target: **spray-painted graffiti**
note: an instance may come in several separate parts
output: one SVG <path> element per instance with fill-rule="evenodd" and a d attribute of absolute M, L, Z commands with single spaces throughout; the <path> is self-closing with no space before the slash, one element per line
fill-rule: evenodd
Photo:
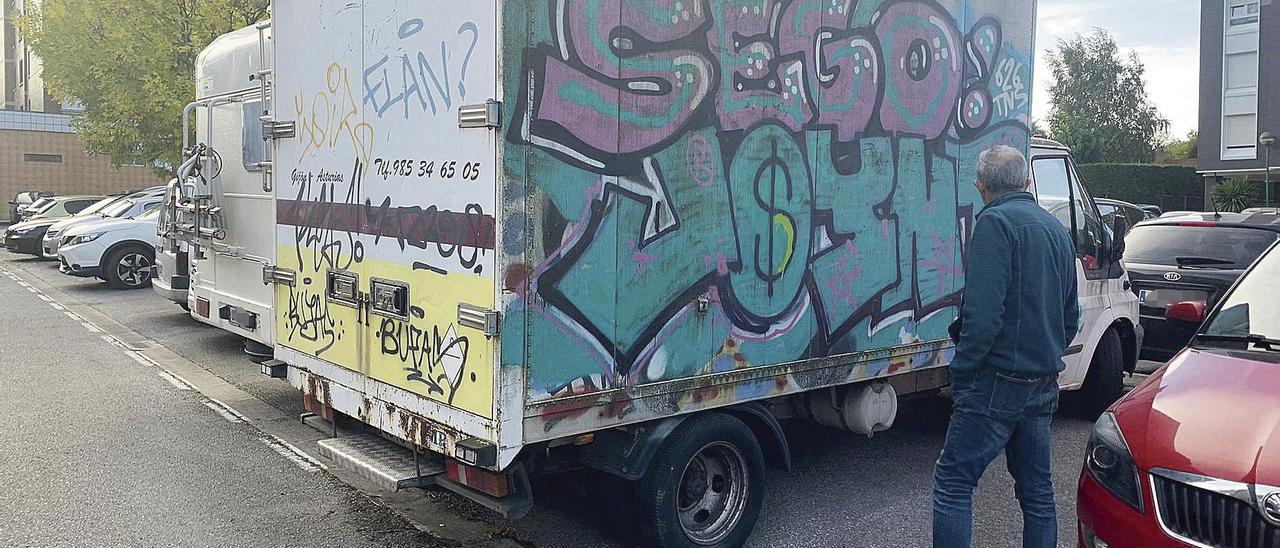
<path fill-rule="evenodd" d="M 456 102 L 467 99 L 466 81 L 470 63 L 480 37 L 479 29 L 474 22 L 468 21 L 461 24 L 453 35 L 446 39 L 434 40 L 428 39 L 429 45 L 415 51 L 407 51 L 416 47 L 403 45 L 397 58 L 385 54 L 363 70 L 364 101 L 380 119 L 397 106 L 401 107 L 403 117 L 407 119 L 412 113 L 427 112 L 433 115 L 450 111 Z M 412 44 L 422 39 L 421 35 L 426 27 L 423 19 L 412 19 L 402 23 L 398 30 L 398 37 L 404 44 Z M 455 53 L 461 60 L 455 60 Z"/>
<path fill-rule="evenodd" d="M 327 297 L 327 273 L 334 270 L 347 270 L 364 259 L 364 244 L 355 232 L 344 227 L 354 223 L 347 214 L 345 219 L 335 218 L 335 212 L 342 213 L 342 205 L 350 206 L 358 203 L 365 171 L 365 165 L 357 158 L 350 174 L 344 175 L 321 169 L 317 171 L 294 170 L 291 174 L 292 187 L 297 191 L 292 200 L 277 200 L 277 217 L 281 223 L 292 226 L 294 260 L 282 262 L 303 275 L 288 291 L 289 312 L 284 318 L 283 326 L 287 331 L 286 341 L 298 337 L 315 345 L 313 353 L 319 357 L 341 340 L 347 326 L 331 314 L 331 307 L 338 306 Z"/>
<path fill-rule="evenodd" d="M 297 119 L 299 137 L 305 144 L 301 156 L 305 157 L 310 152 L 330 151 L 340 146 L 354 146 L 359 157 L 366 167 L 370 164 L 374 147 L 375 133 L 372 125 L 361 120 L 358 105 L 358 97 L 353 93 L 348 70 L 340 64 L 332 63 L 326 71 L 325 89 L 308 96 L 300 94 L 294 97 L 295 114 Z"/>
<path fill-rule="evenodd" d="M 996 12 L 972 14 L 971 6 L 925 0 L 686 0 L 682 2 L 633 2 L 621 0 L 550 0 L 532 14 L 508 14 L 522 21 L 550 20 L 531 43 L 509 43 L 524 60 L 524 71 L 506 86 L 514 94 L 509 144 L 528 148 L 528 155 L 507 154 L 508 171 L 529 174 L 530 198 L 549 205 L 524 228 L 534 251 L 530 263 L 512 265 L 505 275 L 517 308 L 526 312 L 522 336 L 530 342 L 528 388 L 535 400 L 648 383 L 944 339 L 964 285 L 964 242 L 979 200 L 971 185 L 978 151 L 998 143 L 1027 145 L 1030 15 L 1018 7 L 1015 28 L 1005 28 Z M 854 370 L 778 377 L 676 398 L 748 399 L 793 385 L 815 386 L 840 380 L 823 376 L 877 375 L 946 361 L 940 351 L 896 355 Z"/>
<path fill-rule="evenodd" d="M 425 319 L 426 313 L 421 307 L 410 308 L 411 318 L 409 322 L 382 318 L 378 333 L 381 354 L 396 358 L 405 364 L 406 377 L 409 381 L 423 384 L 429 394 L 436 395 L 451 403 L 463 382 L 465 374 L 469 373 L 473 383 L 477 375 L 466 370 L 470 344 L 467 337 L 459 336 L 454 326 L 449 324 L 442 334 L 439 326 L 421 327 L 417 324 Z"/>

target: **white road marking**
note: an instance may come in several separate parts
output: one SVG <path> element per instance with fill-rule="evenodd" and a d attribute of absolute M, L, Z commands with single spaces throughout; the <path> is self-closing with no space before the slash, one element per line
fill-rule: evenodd
<path fill-rule="evenodd" d="M 153 364 L 147 360 L 139 354 L 131 352 L 126 354 L 133 360 L 141 365 L 146 366 L 150 366 Z"/>
<path fill-rule="evenodd" d="M 289 443 L 281 439 L 274 436 L 262 437 L 258 439 L 277 453 L 289 460 L 307 472 L 314 472 L 326 469 L 325 465 L 321 463 L 313 457 Z"/>
<path fill-rule="evenodd" d="M 209 397 L 207 404 L 217 406 L 236 420 L 232 422 L 243 422 L 247 423 L 250 422 L 248 417 L 244 415 L 229 405 L 214 398 Z"/>
<path fill-rule="evenodd" d="M 221 416 L 226 420 L 233 423 L 242 423 L 245 422 L 235 415 L 229 412 L 227 408 L 217 405 L 211 401 L 204 401 L 203 404 Z"/>
<path fill-rule="evenodd" d="M 159 376 L 163 378 L 178 389 L 184 391 L 188 391 L 195 390 L 195 387 L 187 380 L 175 374 L 160 368 L 157 372 Z M 146 365 L 155 366 L 154 362 L 148 360 L 141 362 Z"/>

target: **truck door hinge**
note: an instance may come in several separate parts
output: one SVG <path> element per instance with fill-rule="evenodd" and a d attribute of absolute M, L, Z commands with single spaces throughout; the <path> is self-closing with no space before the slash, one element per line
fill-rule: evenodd
<path fill-rule="evenodd" d="M 486 337 L 491 338 L 498 335 L 499 321 L 499 312 L 492 310 L 463 303 L 458 304 L 458 322 L 460 326 L 480 330 L 484 333 Z"/>
<path fill-rule="evenodd" d="M 500 128 L 502 124 L 501 111 L 502 104 L 498 101 L 491 99 L 482 104 L 464 105 L 459 107 L 459 127 L 464 129 L 471 128 Z"/>
<path fill-rule="evenodd" d="M 279 121 L 266 117 L 262 119 L 264 141 L 265 140 L 288 139 L 296 136 L 296 122 L 292 121 Z"/>
<path fill-rule="evenodd" d="M 296 272 L 292 270 L 277 267 L 270 265 L 266 265 L 263 269 L 263 283 L 266 285 L 278 284 L 290 287 L 295 287 L 296 283 Z"/>

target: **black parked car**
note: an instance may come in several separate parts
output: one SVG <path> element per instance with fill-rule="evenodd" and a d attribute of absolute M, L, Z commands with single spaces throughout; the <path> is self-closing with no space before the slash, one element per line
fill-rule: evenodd
<path fill-rule="evenodd" d="M 4 232 L 4 247 L 10 252 L 40 256 L 41 252 L 41 243 L 50 226 L 65 219 L 63 218 L 40 218 L 9 225 Z"/>
<path fill-rule="evenodd" d="M 1203 302 L 1211 309 L 1216 301 L 1258 257 L 1280 237 L 1280 215 L 1203 213 L 1144 222 L 1135 227 L 1126 240 L 1127 247 L 1123 261 L 1139 299 L 1141 321 L 1145 334 L 1141 357 L 1148 360 L 1166 361 L 1186 345 L 1198 326 L 1186 322 L 1166 320 L 1166 308 L 1178 302 Z"/>

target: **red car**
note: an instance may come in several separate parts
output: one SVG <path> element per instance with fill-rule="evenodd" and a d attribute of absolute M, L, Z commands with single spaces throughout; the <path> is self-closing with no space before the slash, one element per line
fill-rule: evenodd
<path fill-rule="evenodd" d="M 1280 548 L 1280 244 L 1275 244 L 1258 260 L 1205 319 L 1205 303 L 1187 302 L 1171 305 L 1166 313 L 1171 320 L 1202 323 L 1188 347 L 1104 414 L 1094 425 L 1078 487 L 1079 546 L 1087 548 L 1165 546 Z"/>

